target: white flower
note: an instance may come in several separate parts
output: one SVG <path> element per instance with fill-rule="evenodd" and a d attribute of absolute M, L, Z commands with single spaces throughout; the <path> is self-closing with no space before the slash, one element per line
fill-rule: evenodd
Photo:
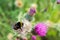
<path fill-rule="evenodd" d="M 23 29 L 28 32 L 30 32 L 32 28 L 32 26 L 30 22 L 28 20 L 25 19 L 21 21 L 24 23 Z"/>
<path fill-rule="evenodd" d="M 7 36 L 8 40 L 12 40 L 13 36 L 12 32 L 11 34 L 10 32 Z"/>
<path fill-rule="evenodd" d="M 21 0 L 16 0 L 15 3 L 16 6 L 20 8 L 20 7 L 24 6 L 23 5 Z"/>
<path fill-rule="evenodd" d="M 22 38 L 26 37 L 26 36 L 30 31 L 31 33 L 32 27 L 32 26 L 30 22 L 28 20 L 24 19 L 22 21 L 23 25 L 21 29 L 16 30 L 16 33 L 17 31 Z"/>

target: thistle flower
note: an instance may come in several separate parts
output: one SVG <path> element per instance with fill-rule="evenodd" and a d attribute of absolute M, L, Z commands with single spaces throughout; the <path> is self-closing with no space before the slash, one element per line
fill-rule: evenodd
<path fill-rule="evenodd" d="M 32 21 L 34 19 L 33 16 L 35 15 L 37 6 L 35 5 L 37 4 L 32 4 L 28 11 L 28 14 L 25 15 L 25 17 L 28 21 Z"/>
<path fill-rule="evenodd" d="M 23 4 L 21 0 L 16 0 L 15 3 L 16 6 L 20 8 L 24 5 Z"/>
<path fill-rule="evenodd" d="M 48 29 L 46 25 L 47 24 L 41 23 L 37 23 L 39 24 L 36 24 L 35 28 L 35 32 L 40 36 L 46 36 L 47 30 Z"/>
<path fill-rule="evenodd" d="M 33 8 L 30 8 L 29 15 L 33 16 L 36 12 L 37 11 Z"/>
<path fill-rule="evenodd" d="M 36 12 L 36 6 L 37 8 L 36 4 L 32 4 L 28 12 L 30 16 L 33 16 Z"/>
<path fill-rule="evenodd" d="M 31 40 L 36 40 L 36 36 L 32 35 Z"/>
<path fill-rule="evenodd" d="M 60 4 L 60 0 L 57 0 L 57 4 Z"/>

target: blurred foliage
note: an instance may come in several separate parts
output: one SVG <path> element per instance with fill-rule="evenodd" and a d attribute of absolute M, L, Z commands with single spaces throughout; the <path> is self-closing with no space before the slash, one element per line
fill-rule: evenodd
<path fill-rule="evenodd" d="M 50 20 L 55 23 L 57 23 L 59 19 L 60 22 L 60 4 L 58 4 L 57 5 L 56 0 L 22 0 L 22 1 L 24 5 L 22 8 L 17 8 L 14 4 L 15 0 L 0 0 L 0 40 L 8 40 L 7 37 L 8 34 L 10 33 L 14 34 L 13 30 L 12 32 L 13 29 L 12 28 L 13 24 L 17 21 L 17 17 L 19 13 L 20 12 L 24 13 L 22 14 L 26 13 L 27 10 L 26 9 L 30 7 L 31 4 L 36 3 L 37 5 L 37 11 L 35 17 L 34 15 L 35 19 L 34 23 L 41 21 L 41 22 L 46 20 Z M 48 39 L 51 40 L 60 40 L 60 35 L 59 37 L 60 33 L 58 30 L 57 30 L 53 28 L 52 28 L 48 31 L 47 35 Z M 37 40 L 40 40 L 41 38 L 37 36 Z M 15 36 L 14 37 L 15 39 Z"/>

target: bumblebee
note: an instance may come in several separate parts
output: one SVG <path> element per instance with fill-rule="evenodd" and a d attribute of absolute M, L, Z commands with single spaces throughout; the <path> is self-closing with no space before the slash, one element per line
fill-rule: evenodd
<path fill-rule="evenodd" d="M 21 22 L 17 22 L 13 27 L 14 30 L 17 30 L 22 28 L 23 27 L 23 23 Z"/>

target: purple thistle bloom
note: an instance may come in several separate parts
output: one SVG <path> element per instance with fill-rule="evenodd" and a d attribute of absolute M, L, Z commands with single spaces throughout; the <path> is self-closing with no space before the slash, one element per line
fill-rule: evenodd
<path fill-rule="evenodd" d="M 36 9 L 32 8 L 30 8 L 29 15 L 33 16 L 36 12 Z"/>
<path fill-rule="evenodd" d="M 32 39 L 31 37 L 32 40 L 36 40 L 36 36 L 32 35 Z"/>
<path fill-rule="evenodd" d="M 35 27 L 35 32 L 40 36 L 46 36 L 47 31 L 48 29 L 46 24 L 42 23 L 38 23 Z"/>
<path fill-rule="evenodd" d="M 60 4 L 60 0 L 57 0 L 57 4 Z"/>

